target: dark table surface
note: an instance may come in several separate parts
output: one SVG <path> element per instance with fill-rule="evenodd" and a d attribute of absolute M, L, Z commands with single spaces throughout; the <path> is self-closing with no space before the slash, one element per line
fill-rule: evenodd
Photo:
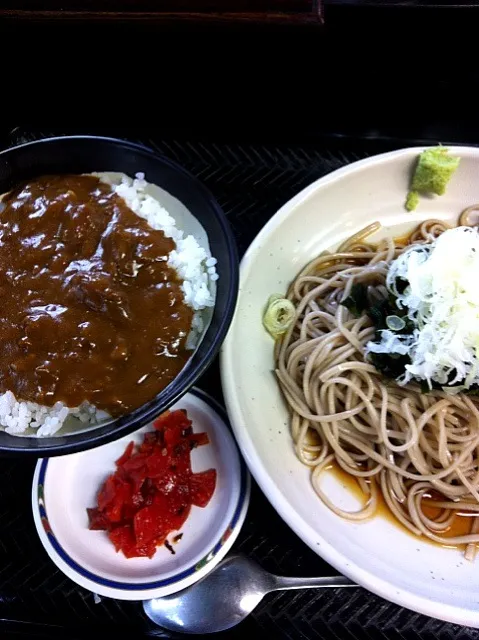
<path fill-rule="evenodd" d="M 359 135 L 336 135 L 325 133 L 292 142 L 268 141 L 225 140 L 218 132 L 216 140 L 204 136 L 174 135 L 150 127 L 149 135 L 143 130 L 100 128 L 48 130 L 21 126 L 3 130 L 2 146 L 14 144 L 52 134 L 89 132 L 111 134 L 143 142 L 180 163 L 202 180 L 216 197 L 226 213 L 234 230 L 241 255 L 259 230 L 281 205 L 312 181 L 341 166 L 366 156 L 423 141 L 437 141 L 435 134 L 424 128 L 415 138 L 393 137 L 392 132 L 376 135 L 365 127 Z M 94 637 L 173 637 L 148 622 L 139 603 L 127 603 L 104 598 L 96 604 L 92 594 L 77 586 L 56 569 L 47 556 L 36 535 L 30 507 L 30 492 L 34 463 L 5 459 L 0 463 L 0 637 L 12 636 L 83 639 Z M 365 640 L 384 637 L 393 640 L 405 638 L 452 640 L 479 637 L 477 631 L 433 620 L 391 604 L 364 590 L 329 589 L 278 593 L 267 596 L 255 612 L 235 630 L 215 636 L 220 640 L 240 639 L 250 634 L 280 640 L 318 639 Z M 251 505 L 242 531 L 233 549 L 253 557 L 269 570 L 287 575 L 325 575 L 336 573 L 297 538 L 274 511 L 257 487 L 253 486 Z M 214 363 L 198 384 L 222 401 L 218 364 Z M 478 143 L 477 137 L 462 139 L 458 129 L 449 129 L 449 139 L 458 142 Z"/>
<path fill-rule="evenodd" d="M 357 159 L 401 147 L 430 142 L 479 144 L 479 123 L 475 94 L 479 77 L 477 65 L 477 8 L 432 9 L 394 1 L 378 7 L 362 3 L 331 0 L 325 3 L 323 27 L 223 29 L 204 25 L 168 24 L 162 29 L 145 24 L 70 24 L 66 22 L 0 21 L 0 50 L 2 69 L 0 148 L 53 133 L 98 133 L 142 141 L 177 161 L 205 182 L 229 216 L 241 254 L 275 211 L 301 189 L 326 173 Z M 77 587 L 53 566 L 36 536 L 29 500 L 34 463 L 3 459 L 0 465 L 0 637 L 86 639 L 100 637 L 171 637 L 144 618 L 140 605 L 104 599 L 96 605 L 91 593 Z M 216 636 L 220 640 L 234 640 L 253 634 L 275 640 L 402 640 L 462 640 L 479 638 L 479 632 L 427 618 L 388 603 L 364 590 L 331 590 L 276 593 L 268 596 L 249 619 L 233 631 Z M 255 486 L 244 527 L 234 549 L 250 554 L 267 569 L 288 575 L 325 575 L 333 571 L 289 530 Z M 222 400 L 217 362 L 202 379 L 199 386 Z M 42 130 L 33 125 L 34 119 L 51 123 Z"/>

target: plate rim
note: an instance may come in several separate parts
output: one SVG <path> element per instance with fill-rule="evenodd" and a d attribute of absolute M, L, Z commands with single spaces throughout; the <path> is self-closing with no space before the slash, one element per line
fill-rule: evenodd
<path fill-rule="evenodd" d="M 183 398 L 191 394 L 201 400 L 218 415 L 227 430 L 227 438 L 231 439 L 238 457 L 240 474 L 239 478 L 240 486 L 237 503 L 230 521 L 218 539 L 200 561 L 165 579 L 145 582 L 131 583 L 112 580 L 99 576 L 84 568 L 66 553 L 57 540 L 49 524 L 45 506 L 42 481 L 50 460 L 54 461 L 58 457 L 38 459 L 33 476 L 31 495 L 33 518 L 38 535 L 49 557 L 65 575 L 79 585 L 98 595 L 126 600 L 141 600 L 170 595 L 194 583 L 212 570 L 227 553 L 240 533 L 249 507 L 251 488 L 251 477 L 237 445 L 225 410 L 217 400 L 203 390 L 193 387 Z"/>
<path fill-rule="evenodd" d="M 233 373 L 234 351 L 232 338 L 235 319 L 241 304 L 243 278 L 248 274 L 256 254 L 265 239 L 304 202 L 317 192 L 350 174 L 385 163 L 390 160 L 408 157 L 415 158 L 424 150 L 438 145 L 423 145 L 399 149 L 375 155 L 350 163 L 319 178 L 306 187 L 279 208 L 251 242 L 240 263 L 240 285 L 234 318 L 220 352 L 220 371 L 225 404 L 236 440 L 251 473 L 265 496 L 285 522 L 304 543 L 336 569 L 363 587 L 393 603 L 431 617 L 462 625 L 479 628 L 479 611 L 442 602 L 439 609 L 432 599 L 414 593 L 357 565 L 324 539 L 291 505 L 271 479 L 248 431 L 240 426 L 245 422 L 236 392 Z M 479 160 L 479 147 L 452 144 L 444 146 L 458 155 L 474 157 Z"/>

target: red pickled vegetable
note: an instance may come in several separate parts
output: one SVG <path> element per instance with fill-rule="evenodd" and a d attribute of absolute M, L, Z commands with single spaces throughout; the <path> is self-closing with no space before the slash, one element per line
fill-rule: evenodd
<path fill-rule="evenodd" d="M 98 494 L 97 507 L 87 509 L 90 530 L 106 530 L 117 552 L 121 551 L 127 558 L 144 556 L 152 557 L 159 545 L 168 544 L 167 536 L 173 531 L 179 531 L 188 517 L 192 505 L 204 507 L 209 503 L 216 486 L 216 469 L 211 469 L 198 473 L 192 473 L 190 453 L 193 448 L 210 443 L 206 433 L 193 433 L 192 424 L 184 410 L 163 413 L 154 423 L 155 431 L 146 433 L 142 444 L 137 447 L 131 441 L 121 457 L 116 461 L 116 471 L 105 481 Z"/>
<path fill-rule="evenodd" d="M 89 519 L 89 528 L 92 530 L 108 530 L 110 523 L 106 515 L 97 508 L 87 508 L 87 511 Z"/>
<path fill-rule="evenodd" d="M 199 507 L 205 507 L 210 500 L 214 492 L 216 484 L 216 469 L 211 469 L 206 471 L 194 474 L 193 473 L 189 479 L 190 496 L 192 504 Z"/>
<path fill-rule="evenodd" d="M 196 434 L 191 434 L 190 439 L 190 443 L 195 443 L 195 446 L 200 446 L 204 445 L 209 444 L 209 439 L 207 434 L 205 433 L 194 433 Z"/>
<path fill-rule="evenodd" d="M 125 451 L 120 458 L 116 461 L 116 466 L 120 466 L 130 459 L 134 449 L 134 443 L 132 440 L 128 445 Z"/>

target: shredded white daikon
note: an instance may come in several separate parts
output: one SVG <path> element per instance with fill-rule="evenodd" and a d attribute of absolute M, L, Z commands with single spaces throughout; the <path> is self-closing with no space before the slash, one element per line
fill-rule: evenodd
<path fill-rule="evenodd" d="M 388 330 L 382 331 L 381 342 L 368 342 L 367 352 L 404 355 L 408 354 L 411 360 L 398 382 L 405 384 L 413 379 L 424 380 L 450 386 L 457 384 L 456 390 L 464 390 L 479 383 L 479 233 L 475 228 L 459 227 L 446 231 L 429 245 L 413 245 L 391 263 L 386 282 L 388 289 L 397 299 L 397 308 L 404 309 L 415 327 L 411 335 L 400 335 Z M 398 290 L 398 283 L 409 283 L 401 294 Z"/>

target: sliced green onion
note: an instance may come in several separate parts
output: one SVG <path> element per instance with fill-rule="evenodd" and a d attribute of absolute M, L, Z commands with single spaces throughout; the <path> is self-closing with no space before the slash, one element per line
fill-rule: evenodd
<path fill-rule="evenodd" d="M 284 295 L 283 294 L 275 293 L 269 296 L 267 304 L 268 306 L 269 307 L 274 301 L 284 299 Z"/>
<path fill-rule="evenodd" d="M 403 329 L 406 325 L 406 323 L 404 319 L 396 315 L 390 315 L 386 317 L 386 324 L 389 329 L 393 331 L 398 331 Z"/>
<path fill-rule="evenodd" d="M 287 331 L 294 319 L 295 313 L 295 308 L 292 302 L 278 294 L 272 294 L 268 300 L 268 305 L 263 317 L 263 325 L 273 338 L 276 339 Z"/>

